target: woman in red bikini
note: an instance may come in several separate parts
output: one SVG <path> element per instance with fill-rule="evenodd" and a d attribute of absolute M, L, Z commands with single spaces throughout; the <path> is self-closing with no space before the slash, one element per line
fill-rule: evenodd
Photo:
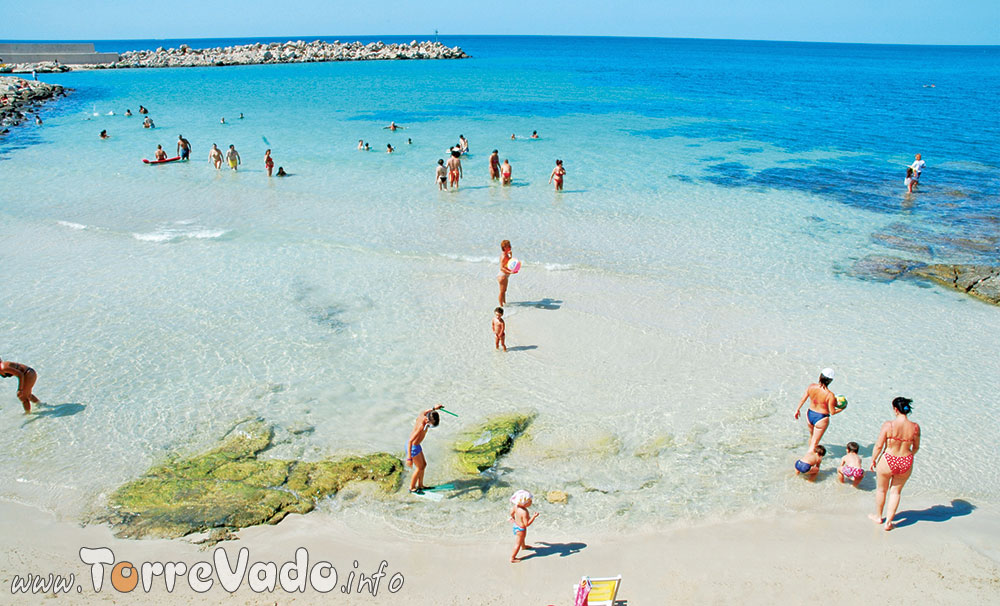
<path fill-rule="evenodd" d="M 555 167 L 550 175 L 549 183 L 555 183 L 555 190 L 560 192 L 563 188 L 563 183 L 566 172 L 563 166 L 562 160 L 558 159 L 557 158 Z"/>
<path fill-rule="evenodd" d="M 868 516 L 876 523 L 883 524 L 886 531 L 893 529 L 893 519 L 898 507 L 902 489 L 911 474 L 914 455 L 919 450 L 920 438 L 920 426 L 906 418 L 911 411 L 911 399 L 897 396 L 892 402 L 896 417 L 891 421 L 884 422 L 874 448 L 874 455 L 871 469 L 877 473 L 877 486 L 875 498 L 876 512 Z M 888 510 L 887 515 L 883 521 L 882 514 L 885 504 L 888 491 Z"/>

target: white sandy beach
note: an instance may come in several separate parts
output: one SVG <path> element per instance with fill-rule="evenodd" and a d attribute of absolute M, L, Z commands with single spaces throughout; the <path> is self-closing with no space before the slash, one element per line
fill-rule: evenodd
<path fill-rule="evenodd" d="M 725 521 L 618 536 L 547 534 L 542 521 L 530 533 L 529 541 L 549 543 L 550 547 L 516 565 L 507 563 L 511 541 L 499 534 L 485 540 L 416 541 L 380 527 L 353 528 L 325 514 L 293 516 L 276 526 L 244 529 L 237 540 L 221 543 L 233 557 L 242 546 L 250 549 L 250 561 L 291 561 L 298 546 L 308 548 L 311 563 L 327 559 L 338 571 L 342 583 L 356 559 L 360 570 L 371 572 L 385 559 L 387 573 L 401 572 L 405 581 L 399 592 L 390 594 L 384 581 L 376 595 L 308 592 L 254 594 L 244 582 L 235 594 L 229 594 L 216 582 L 207 594 L 197 594 L 180 581 L 169 599 L 170 604 L 217 604 L 221 605 L 353 603 L 360 604 L 572 604 L 572 585 L 582 575 L 624 575 L 618 599 L 627 605 L 755 603 L 802 604 L 816 600 L 837 603 L 892 599 L 898 603 L 987 604 L 1000 596 L 1000 516 L 994 506 L 951 504 L 904 498 L 898 529 L 887 533 L 866 519 L 864 510 L 845 512 L 801 512 L 773 518 Z M 110 548 L 119 562 L 211 561 L 213 554 L 185 541 L 129 541 L 114 538 L 106 526 L 81 527 L 12 503 L 0 505 L 0 527 L 6 546 L 0 564 L 4 603 L 39 604 L 40 596 L 8 596 L 14 574 L 75 574 L 84 591 L 45 598 L 45 604 L 167 604 L 162 579 L 155 579 L 151 593 L 119 594 L 110 587 L 107 569 L 102 593 L 94 594 L 88 569 L 77 556 L 80 546 Z M 858 496 L 868 506 L 870 492 Z"/>

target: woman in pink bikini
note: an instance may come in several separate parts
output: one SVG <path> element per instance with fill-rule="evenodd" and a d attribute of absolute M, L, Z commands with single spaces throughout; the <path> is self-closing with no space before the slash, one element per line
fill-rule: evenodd
<path fill-rule="evenodd" d="M 500 257 L 500 271 L 497 276 L 497 280 L 499 284 L 499 295 L 498 300 L 500 307 L 506 306 L 506 294 L 509 277 L 512 273 L 507 267 L 512 257 L 511 245 L 509 240 L 502 240 L 501 245 L 502 253 Z"/>
<path fill-rule="evenodd" d="M 877 473 L 877 486 L 875 498 L 876 512 L 868 516 L 876 523 L 883 524 L 886 531 L 893 529 L 893 520 L 899 504 L 902 489 L 911 474 L 914 455 L 919 450 L 920 438 L 920 426 L 906 418 L 911 411 L 911 399 L 897 396 L 892 402 L 896 417 L 891 421 L 884 422 L 874 448 L 874 455 L 871 469 Z M 887 515 L 883 520 L 882 515 L 886 500 L 887 490 L 889 498 Z"/>

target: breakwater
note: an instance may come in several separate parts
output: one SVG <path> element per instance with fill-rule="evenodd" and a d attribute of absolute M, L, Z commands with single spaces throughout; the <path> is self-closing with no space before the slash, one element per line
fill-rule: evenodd
<path fill-rule="evenodd" d="M 117 61 L 87 64 L 67 65 L 49 62 L 12 64 L 0 67 L 0 71 L 23 73 L 33 71 L 43 72 L 88 69 L 103 69 L 191 67 L 344 61 L 461 59 L 469 56 L 459 47 L 449 47 L 437 42 L 413 40 L 409 43 L 397 44 L 349 42 L 350 43 L 316 41 L 310 42 L 300 40 L 281 43 L 262 43 L 201 49 L 195 49 L 184 43 L 177 48 L 129 51 L 120 54 Z"/>
<path fill-rule="evenodd" d="M 10 76 L 0 76 L 0 134 L 4 134 L 8 126 L 16 126 L 26 119 L 29 113 L 38 108 L 41 104 L 50 99 L 65 94 L 62 86 Z"/>

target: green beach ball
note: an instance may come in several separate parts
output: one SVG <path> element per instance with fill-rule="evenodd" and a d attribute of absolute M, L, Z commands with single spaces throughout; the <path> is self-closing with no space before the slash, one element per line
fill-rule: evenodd
<path fill-rule="evenodd" d="M 847 398 L 843 396 L 837 396 L 837 404 L 834 406 L 838 409 L 842 410 L 846 408 L 848 404 Z"/>

